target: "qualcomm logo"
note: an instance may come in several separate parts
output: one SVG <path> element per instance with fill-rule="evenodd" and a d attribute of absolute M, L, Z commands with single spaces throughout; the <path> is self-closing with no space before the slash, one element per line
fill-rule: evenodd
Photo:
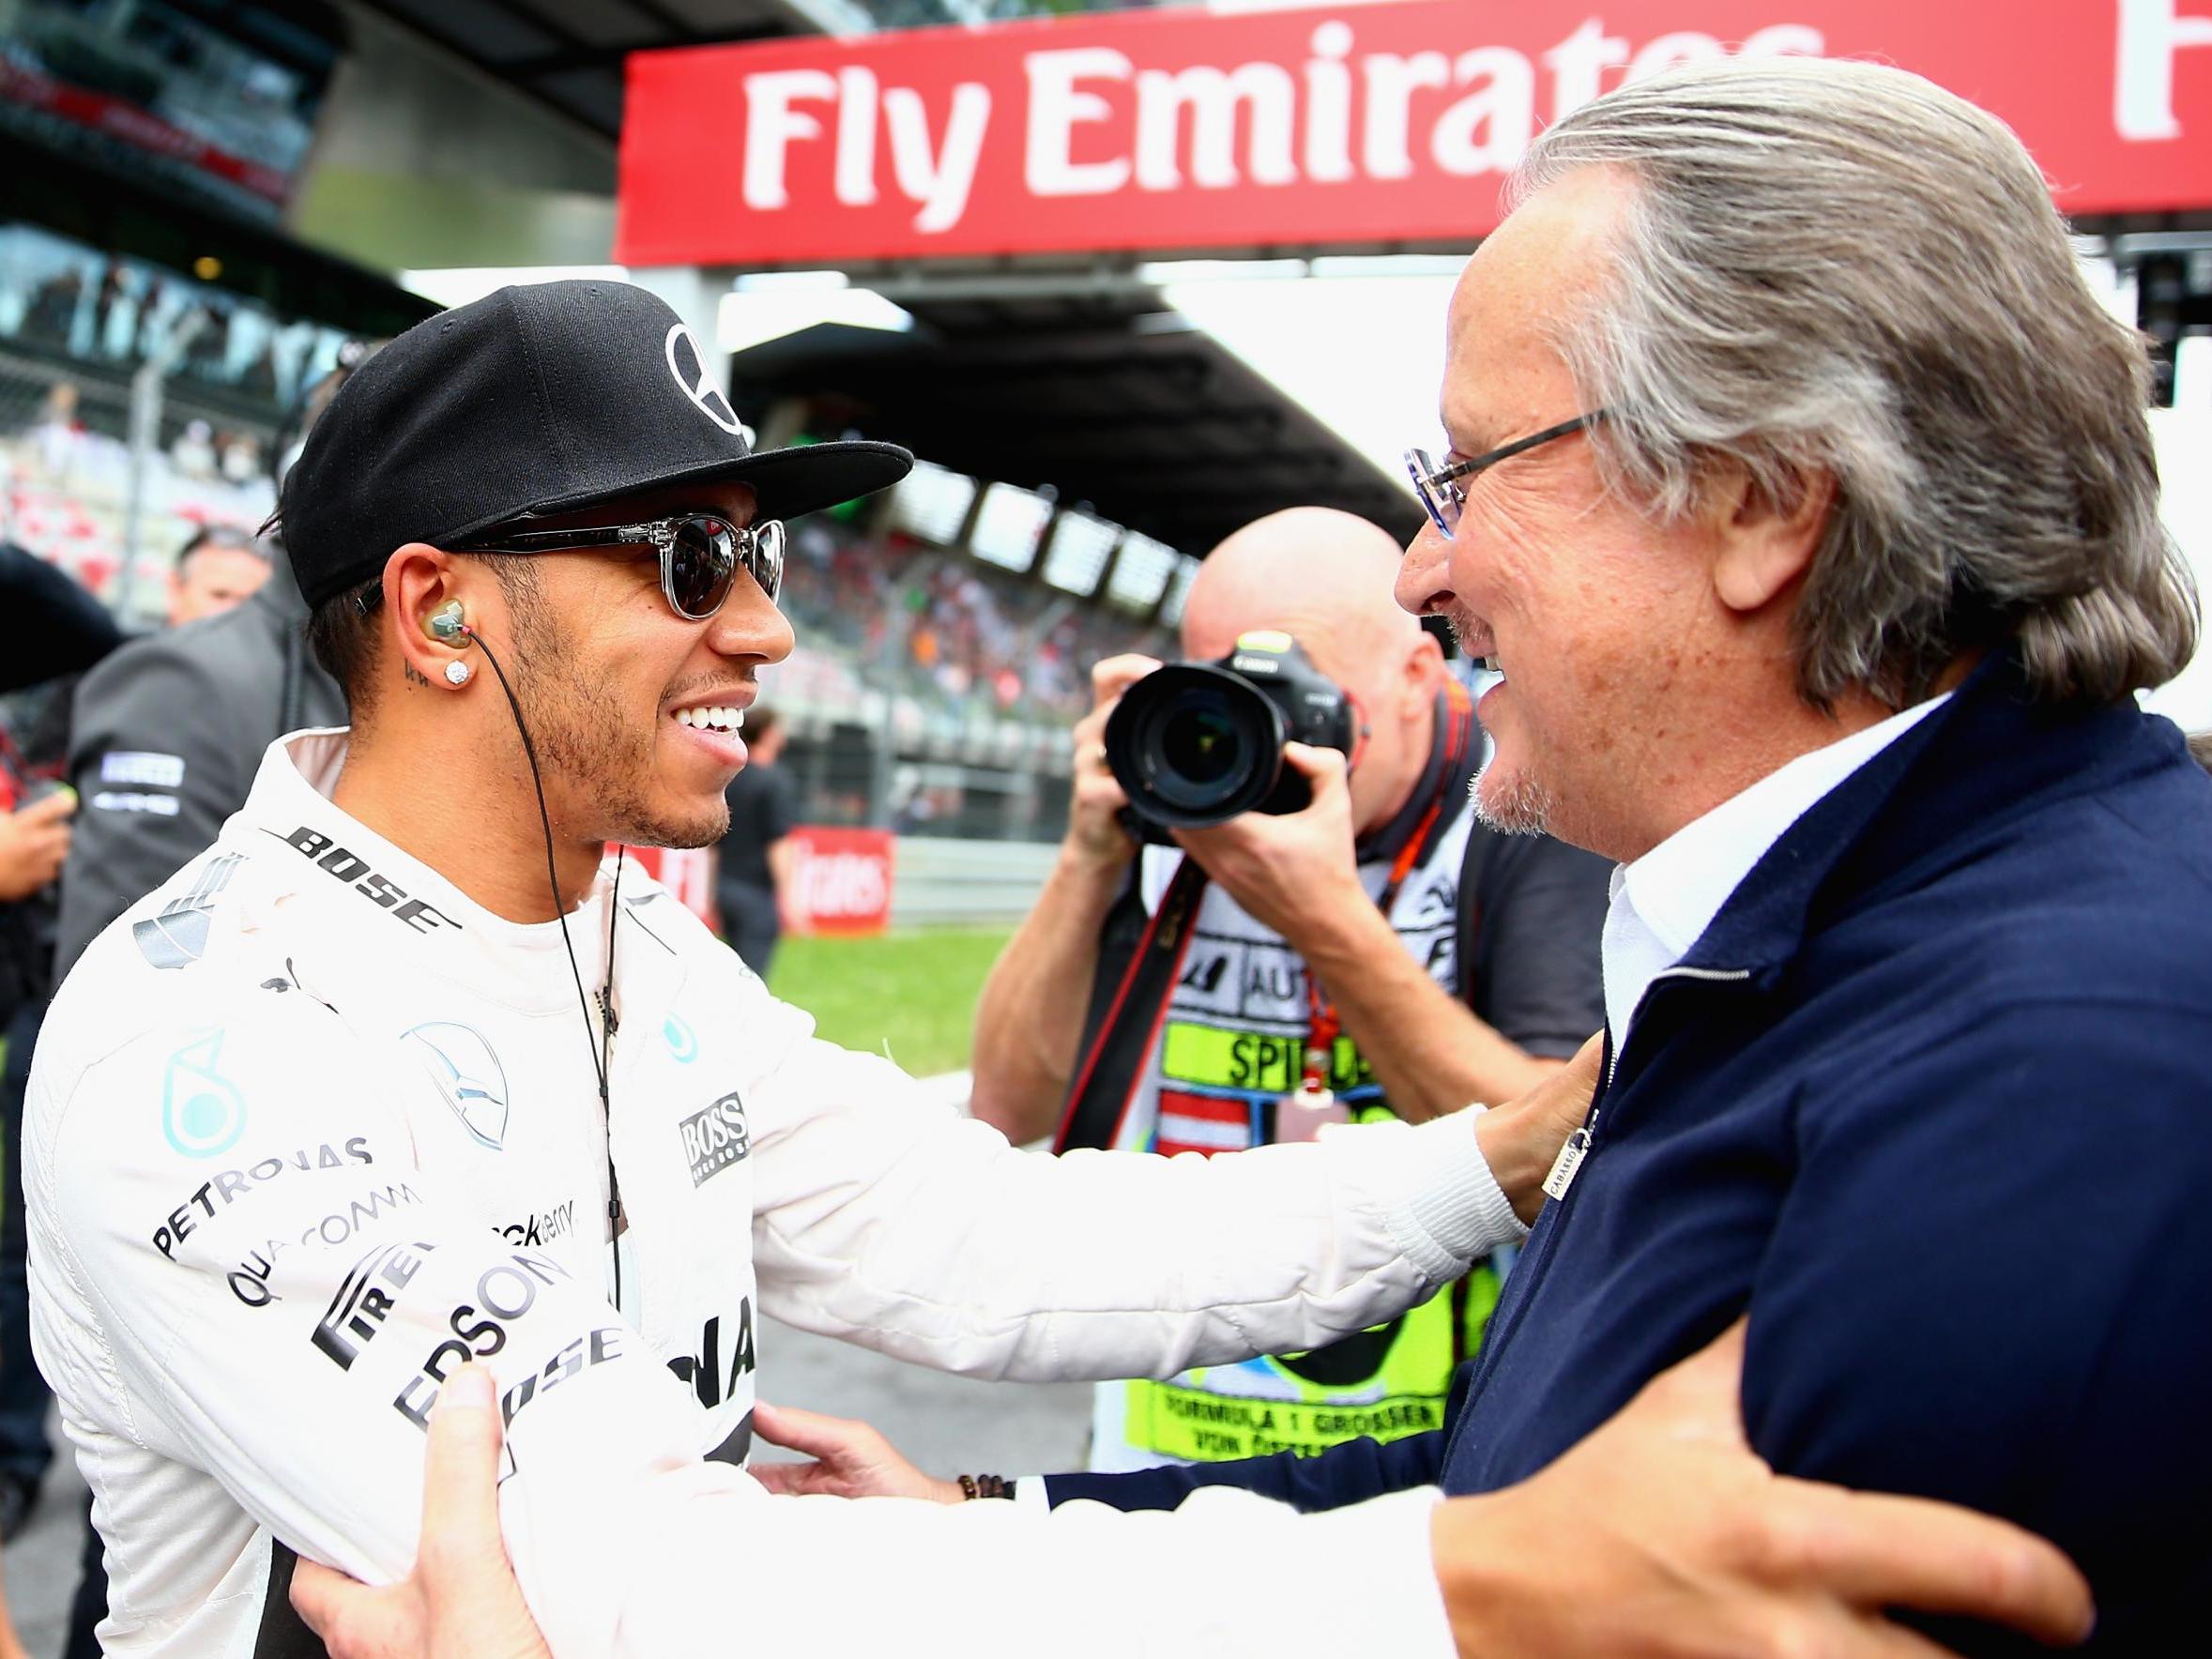
<path fill-rule="evenodd" d="M 717 427 L 740 438 L 750 449 L 754 434 L 735 414 L 707 367 L 694 336 L 685 324 L 672 324 L 664 339 L 664 357 L 679 391 Z"/>
<path fill-rule="evenodd" d="M 420 1025 L 404 1034 L 404 1040 L 414 1044 L 449 1105 L 478 1143 L 496 1150 L 501 1149 L 509 1114 L 507 1084 L 501 1063 L 485 1040 L 472 1028 L 453 1023 L 435 1022 Z"/>
<path fill-rule="evenodd" d="M 670 1013 L 664 1023 L 663 1035 L 674 1058 L 680 1063 L 689 1064 L 695 1058 L 698 1049 L 695 1034 L 686 1022 L 675 1013 Z"/>
<path fill-rule="evenodd" d="M 171 1148 L 189 1158 L 208 1158 L 229 1150 L 242 1136 L 246 1119 L 245 1102 L 236 1088 L 217 1072 L 224 1032 L 217 1030 L 182 1046 L 170 1057 L 163 1076 L 163 1130 Z"/>

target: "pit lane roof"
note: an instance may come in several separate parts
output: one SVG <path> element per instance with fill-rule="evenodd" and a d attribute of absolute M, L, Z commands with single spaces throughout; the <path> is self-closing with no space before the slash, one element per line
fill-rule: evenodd
<path fill-rule="evenodd" d="M 607 137 L 617 136 L 621 120 L 623 60 L 629 51 L 740 40 L 867 25 L 864 14 L 854 23 L 850 0 L 361 0 L 421 36 Z"/>
<path fill-rule="evenodd" d="M 876 29 L 968 22 L 1029 11 L 1030 0 L 358 0 L 612 140 L 621 122 L 624 56 L 632 51 L 742 41 L 797 34 L 857 35 Z"/>
<path fill-rule="evenodd" d="M 1402 540 L 1411 536 L 1421 513 L 1410 494 L 1282 391 L 1167 307 L 1156 290 L 1133 282 L 1106 293 L 975 294 L 893 291 L 918 325 L 907 335 L 826 323 L 738 353 L 730 362 L 734 403 L 756 425 L 782 397 L 801 397 L 811 406 L 810 432 L 827 438 L 847 429 L 906 445 L 929 461 L 983 479 L 1056 489 L 1063 503 L 1087 502 L 1098 513 L 1198 557 L 1243 523 L 1285 507 L 1325 504 L 1368 518 Z"/>

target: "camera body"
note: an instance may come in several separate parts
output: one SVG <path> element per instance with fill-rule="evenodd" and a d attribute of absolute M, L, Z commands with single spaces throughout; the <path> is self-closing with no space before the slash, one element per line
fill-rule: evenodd
<path fill-rule="evenodd" d="M 1130 687 L 1110 717 L 1105 734 L 1106 759 L 1131 801 L 1130 827 L 1142 840 L 1167 844 L 1169 830 L 1214 826 L 1251 811 L 1287 814 L 1310 803 L 1310 789 L 1300 773 L 1284 763 L 1283 746 L 1292 740 L 1352 753 L 1360 734 L 1356 709 L 1345 690 L 1320 673 L 1289 633 L 1258 630 L 1239 637 L 1234 650 L 1215 662 L 1182 662 L 1163 666 Z"/>

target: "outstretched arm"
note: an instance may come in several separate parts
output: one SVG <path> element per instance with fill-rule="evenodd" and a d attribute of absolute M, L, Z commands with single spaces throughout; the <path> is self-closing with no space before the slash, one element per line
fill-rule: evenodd
<path fill-rule="evenodd" d="M 748 1100 L 755 1147 L 755 1246 L 765 1312 L 786 1322 L 959 1374 L 1034 1380 L 1168 1376 L 1185 1367 L 1310 1348 L 1393 1317 L 1464 1271 L 1471 1259 L 1521 1235 L 1558 1147 L 1584 1113 L 1595 1072 L 1595 1048 L 1511 1107 L 1419 1125 L 1378 1124 L 1329 1132 L 1314 1144 L 1259 1148 L 1228 1159 L 1087 1151 L 1048 1159 L 1013 1149 L 999 1134 L 918 1100 L 912 1082 L 883 1060 L 800 1039 Z M 805 1017 L 760 994 L 764 1039 L 778 1019 L 801 1031 Z"/>
<path fill-rule="evenodd" d="M 1432 1506 L 1426 1548 L 1450 1629 L 1448 1649 L 1461 1659 L 1577 1659 L 1665 1651 L 1681 1658 L 1832 1653 L 1842 1659 L 1924 1659 L 1938 1650 L 1886 1620 L 1890 1607 L 1966 1615 L 2008 1624 L 2050 1644 L 2080 1641 L 2092 1622 L 2086 1584 L 2059 1552 L 2012 1527 L 1939 1503 L 1857 1494 L 1775 1476 L 1746 1446 L 1737 1403 L 1744 1340 L 1740 1324 L 1709 1349 L 1658 1378 L 1611 1423 L 1532 1481 L 1487 1496 Z M 496 1528 L 491 1472 L 496 1438 L 489 1411 L 450 1417 L 444 1402 L 432 1428 L 432 1472 L 420 1561 L 398 1591 L 373 1591 L 303 1566 L 293 1597 L 339 1659 L 442 1659 L 465 1652 L 535 1659 L 518 1620 L 513 1575 L 486 1545 Z M 1377 1641 L 1393 1623 L 1386 1584 L 1362 1584 Z M 466 1458 L 461 1481 L 436 1479 L 446 1436 Z M 1063 1608 L 1054 1644 L 1065 1651 L 1090 1649 Z M 973 1626 L 975 1651 L 994 1651 L 993 1631 L 1016 1628 L 1003 1616 Z M 1279 1652 L 1326 1651 L 1328 1631 L 1316 1625 Z M 1088 1597 L 1082 1623 L 1115 1619 L 1111 1605 Z M 1255 1601 L 1230 1589 L 1209 1599 L 1233 1608 Z M 1347 1579 L 1351 1563 L 1333 1557 L 1323 1581 Z M 817 1638 L 812 1651 L 865 1651 L 860 1644 L 832 1649 Z M 965 1510 L 1011 1512 L 1018 1506 L 981 1502 Z M 770 1651 L 747 1630 L 744 1651 Z"/>

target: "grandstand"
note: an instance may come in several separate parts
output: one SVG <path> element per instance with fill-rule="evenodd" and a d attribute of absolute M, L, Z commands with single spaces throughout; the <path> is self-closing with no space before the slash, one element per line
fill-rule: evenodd
<path fill-rule="evenodd" d="M 0 223 L 0 533 L 68 570 L 133 626 L 159 618 L 164 577 L 175 552 L 193 530 L 209 523 L 254 528 L 275 505 L 269 462 L 283 419 L 302 389 L 329 370 L 345 337 L 337 329 L 293 318 L 200 278 L 132 258 L 107 255 L 37 226 Z M 142 456 L 133 455 L 134 382 Z"/>

